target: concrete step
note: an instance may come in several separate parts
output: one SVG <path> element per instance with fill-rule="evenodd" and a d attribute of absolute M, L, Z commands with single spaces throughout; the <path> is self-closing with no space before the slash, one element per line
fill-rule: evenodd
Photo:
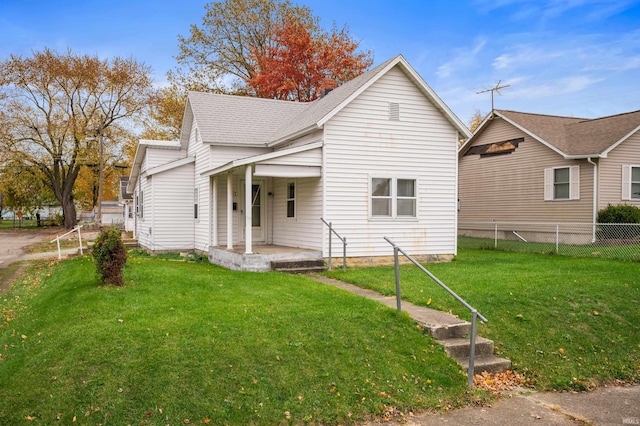
<path fill-rule="evenodd" d="M 304 273 L 321 272 L 325 270 L 324 259 L 294 259 L 292 260 L 280 260 L 271 262 L 271 266 L 274 271 L 281 272 L 300 274 Z"/>
<path fill-rule="evenodd" d="M 489 373 L 499 373 L 508 370 L 511 366 L 511 361 L 507 359 L 497 357 L 494 355 L 484 355 L 474 357 L 474 374 L 479 374 L 485 371 Z M 467 372 L 469 365 L 469 357 L 466 358 L 456 359 L 456 362 Z"/>
<path fill-rule="evenodd" d="M 122 239 L 122 241 L 125 247 L 128 248 L 135 248 L 139 247 L 138 241 L 135 239 Z"/>
<path fill-rule="evenodd" d="M 444 348 L 445 352 L 452 358 L 459 359 L 468 358 L 470 355 L 470 339 L 467 337 L 461 338 L 461 337 L 438 340 L 438 341 Z M 475 348 L 475 356 L 478 357 L 488 355 L 492 355 L 494 350 L 494 345 L 493 341 L 476 335 Z"/>
<path fill-rule="evenodd" d="M 445 324 L 441 323 L 437 324 L 423 324 L 429 331 L 430 335 L 437 340 L 441 340 L 453 338 L 459 338 L 464 337 L 469 335 L 471 330 L 471 323 L 464 321 L 458 321 L 460 322 Z"/>

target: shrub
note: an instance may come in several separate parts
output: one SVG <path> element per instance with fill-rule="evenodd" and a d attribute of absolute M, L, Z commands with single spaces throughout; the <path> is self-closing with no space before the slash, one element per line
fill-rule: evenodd
<path fill-rule="evenodd" d="M 599 211 L 597 217 L 597 222 L 604 224 L 639 224 L 638 226 L 624 225 L 617 226 L 613 225 L 601 226 L 598 231 L 598 237 L 604 239 L 632 239 L 638 237 L 640 234 L 640 208 L 629 205 L 613 205 L 609 204 L 605 209 Z"/>
<path fill-rule="evenodd" d="M 609 204 L 606 208 L 598 212 L 597 221 L 599 223 L 640 223 L 640 208 L 629 205 L 614 205 Z"/>
<path fill-rule="evenodd" d="M 121 238 L 121 232 L 115 228 L 110 228 L 101 232 L 96 239 L 93 249 L 93 255 L 96 266 L 97 272 L 102 283 L 112 285 L 120 286 L 124 285 L 123 269 L 126 263 L 127 257 L 127 252 Z"/>

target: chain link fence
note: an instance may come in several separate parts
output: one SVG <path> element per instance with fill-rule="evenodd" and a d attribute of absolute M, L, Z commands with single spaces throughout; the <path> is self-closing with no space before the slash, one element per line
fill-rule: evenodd
<path fill-rule="evenodd" d="M 600 257 L 636 261 L 640 261 L 640 224 L 569 223 L 503 222 L 461 222 L 458 227 L 459 235 L 458 243 L 460 248 L 470 248 L 493 249 L 510 251 L 553 254 L 579 257 Z"/>

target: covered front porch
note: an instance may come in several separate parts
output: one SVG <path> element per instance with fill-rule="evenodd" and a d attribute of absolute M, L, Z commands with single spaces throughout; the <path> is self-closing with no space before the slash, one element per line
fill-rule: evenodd
<path fill-rule="evenodd" d="M 209 248 L 208 258 L 211 263 L 233 270 L 259 272 L 265 272 L 273 270 L 272 262 L 283 261 L 323 261 L 322 251 L 283 246 L 268 244 L 252 244 L 252 253 L 246 253 L 246 247 L 243 243 L 229 249 L 222 246 L 213 246 Z"/>

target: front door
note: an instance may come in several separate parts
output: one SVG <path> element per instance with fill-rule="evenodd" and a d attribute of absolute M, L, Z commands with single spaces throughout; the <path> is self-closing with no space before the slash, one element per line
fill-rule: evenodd
<path fill-rule="evenodd" d="M 265 208 L 264 187 L 265 185 L 264 180 L 257 180 L 252 183 L 252 206 L 250 207 L 252 212 L 252 242 L 265 242 Z M 246 234 L 245 223 L 245 214 L 246 210 L 244 205 L 245 201 L 244 191 L 245 189 L 245 181 L 241 180 L 240 186 L 241 190 L 240 202 L 242 206 L 241 211 L 241 219 L 239 224 L 240 234 L 240 240 L 245 241 Z"/>

